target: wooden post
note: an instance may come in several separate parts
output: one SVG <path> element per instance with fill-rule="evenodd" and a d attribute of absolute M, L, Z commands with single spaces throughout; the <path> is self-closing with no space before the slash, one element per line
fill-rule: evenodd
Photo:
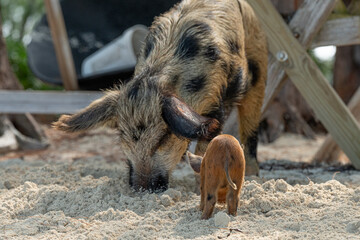
<path fill-rule="evenodd" d="M 314 40 L 311 47 L 315 47 L 331 45 L 340 46 L 355 45 L 360 44 L 360 16 L 352 16 L 350 17 L 340 18 L 336 19 L 328 20 L 318 34 Z"/>
<path fill-rule="evenodd" d="M 355 119 L 331 86 L 330 85 L 305 50 L 291 32 L 269 0 L 247 0 L 256 13 L 267 35 L 269 44 L 269 51 L 282 65 L 286 73 L 290 76 L 292 81 L 314 111 L 315 114 L 327 129 L 337 143 L 348 156 L 355 168 L 360 169 L 360 128 Z"/>
<path fill-rule="evenodd" d="M 306 50 L 310 46 L 312 41 L 318 32 L 329 16 L 336 3 L 336 0 L 329 0 L 325 1 L 317 0 L 306 0 L 303 4 L 300 9 L 299 8 L 290 22 L 289 27 L 295 36 L 301 44 L 305 46 Z M 287 80 L 287 77 L 284 70 L 275 57 L 271 56 L 270 55 L 269 59 L 267 84 L 265 94 L 264 102 L 262 108 L 263 115 L 274 98 L 279 92 L 281 88 Z"/>
<path fill-rule="evenodd" d="M 64 21 L 62 11 L 59 0 L 45 0 L 45 4 L 48 22 L 50 28 L 55 50 L 60 72 L 63 82 L 64 86 L 66 90 L 78 90 L 78 85 L 77 78 L 70 46 L 69 43 Z"/>
<path fill-rule="evenodd" d="M 319 163 L 324 162 L 329 163 L 337 161 L 337 159 L 341 152 L 341 150 L 334 140 L 330 134 L 328 134 L 324 142 L 317 152 L 315 154 L 313 158 L 313 162 L 315 163 Z M 360 88 L 358 88 L 356 92 L 351 99 L 348 105 L 348 106 L 350 110 L 354 115 L 356 119 L 360 122 Z"/>

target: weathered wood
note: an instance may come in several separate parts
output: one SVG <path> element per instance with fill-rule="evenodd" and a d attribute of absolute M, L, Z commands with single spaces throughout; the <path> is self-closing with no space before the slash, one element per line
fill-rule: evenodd
<path fill-rule="evenodd" d="M 27 112 L 23 114 L 12 114 L 8 115 L 9 118 L 15 128 L 24 135 L 28 137 L 30 137 L 38 141 L 43 141 L 45 136 L 41 128 L 34 118 L 30 113 Z"/>
<path fill-rule="evenodd" d="M 360 128 L 355 119 L 325 78 L 305 50 L 291 32 L 269 0 L 247 0 L 255 11 L 267 34 L 269 45 L 269 50 L 272 55 L 276 56 L 282 55 L 282 65 L 294 84 L 311 107 L 320 121 L 322 122 L 334 139 L 347 155 L 352 162 L 355 168 L 360 169 Z"/>
<path fill-rule="evenodd" d="M 46 114 L 74 113 L 85 107 L 95 100 L 104 95 L 100 92 L 69 92 L 47 91 L 0 91 L 0 113 L 22 113 L 27 112 L 31 113 Z"/>
<path fill-rule="evenodd" d="M 333 160 L 338 158 L 341 152 L 341 150 L 331 136 L 332 135 L 327 135 L 323 143 L 315 154 L 313 158 L 312 159 L 312 163 L 317 164 L 321 163 L 325 163 L 330 164 L 335 162 Z"/>
<path fill-rule="evenodd" d="M 336 162 L 339 155 L 340 155 L 341 151 L 341 150 L 334 140 L 330 134 L 328 134 L 323 143 L 316 153 L 315 154 L 313 158 L 313 162 L 315 163 L 319 163 L 324 162 L 329 163 Z M 360 122 L 360 88 L 358 88 L 356 92 L 351 99 L 348 105 L 348 106 L 350 110 L 353 114 L 356 119 Z"/>
<path fill-rule="evenodd" d="M 299 7 L 303 2 L 305 0 L 271 0 L 272 3 L 282 16 L 291 16 Z"/>
<path fill-rule="evenodd" d="M 353 45 L 360 44 L 360 16 L 354 16 L 352 17 L 340 18 L 327 21 L 314 40 L 311 46 L 312 47 L 326 46 L 331 45 L 340 46 Z"/>
<path fill-rule="evenodd" d="M 296 107 L 294 105 L 290 104 L 287 107 L 287 111 L 286 111 L 289 115 L 289 120 L 290 124 L 289 124 L 293 129 L 292 128 L 293 131 L 292 132 L 300 133 L 304 135 L 306 137 L 310 139 L 315 139 L 315 134 L 311 128 L 308 124 L 303 118 Z"/>
<path fill-rule="evenodd" d="M 78 86 L 77 77 L 70 47 L 63 17 L 62 10 L 60 5 L 59 0 L 45 0 L 45 4 L 47 17 L 50 28 L 55 50 L 60 72 L 63 82 L 65 89 L 70 90 L 77 90 Z"/>
<path fill-rule="evenodd" d="M 319 0 L 306 0 L 301 6 L 301 7 L 296 13 L 290 22 L 289 27 L 302 45 L 306 48 L 310 47 L 312 41 L 330 14 L 335 4 L 336 0 L 329 0 L 325 1 Z M 262 108 L 262 114 L 266 111 L 269 105 L 278 93 L 285 82 L 287 78 L 284 71 L 282 67 L 276 59 L 276 55 L 272 56 L 269 56 L 268 75 L 264 101 Z"/>

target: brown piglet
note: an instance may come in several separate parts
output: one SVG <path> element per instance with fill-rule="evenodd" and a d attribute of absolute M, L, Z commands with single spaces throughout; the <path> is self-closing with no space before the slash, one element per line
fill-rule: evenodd
<path fill-rule="evenodd" d="M 187 151 L 187 156 L 191 165 L 195 172 L 200 172 L 201 182 L 201 199 L 200 208 L 203 212 L 202 215 L 202 219 L 206 219 L 210 218 L 213 212 L 216 202 L 222 203 L 226 202 L 227 204 L 228 213 L 235 216 L 237 214 L 237 210 L 241 189 L 244 181 L 245 171 L 245 159 L 243 150 L 236 138 L 230 135 L 223 134 L 216 137 L 211 141 L 206 150 L 206 152 L 203 158 Z"/>

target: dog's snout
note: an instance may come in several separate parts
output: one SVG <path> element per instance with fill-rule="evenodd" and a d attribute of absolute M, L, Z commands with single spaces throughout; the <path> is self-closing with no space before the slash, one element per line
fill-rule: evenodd
<path fill-rule="evenodd" d="M 163 175 L 161 174 L 156 176 L 150 180 L 149 189 L 147 189 L 151 192 L 162 192 L 168 189 L 168 185 L 169 179 L 168 175 Z"/>
<path fill-rule="evenodd" d="M 131 187 L 136 191 L 148 191 L 154 193 L 162 192 L 168 189 L 169 179 L 169 178 L 168 174 L 159 174 L 155 175 L 145 176 L 141 174 L 137 175 L 133 170 L 134 169 L 130 168 L 129 181 Z"/>

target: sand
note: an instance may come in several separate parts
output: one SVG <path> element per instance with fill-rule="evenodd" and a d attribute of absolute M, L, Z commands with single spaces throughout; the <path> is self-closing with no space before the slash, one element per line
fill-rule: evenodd
<path fill-rule="evenodd" d="M 360 172 L 351 170 L 337 173 L 325 168 L 300 169 L 286 170 L 279 168 L 261 170 L 261 178 L 252 178 L 245 181 L 238 210 L 238 217 L 231 216 L 227 228 L 216 227 L 214 217 L 207 220 L 200 220 L 201 212 L 197 209 L 201 198 L 193 192 L 195 185 L 194 173 L 186 163 L 180 163 L 172 175 L 169 190 L 161 194 L 135 193 L 128 186 L 128 175 L 126 167 L 121 158 L 117 160 L 104 151 L 110 143 L 106 132 L 103 136 L 96 134 L 66 139 L 67 145 L 62 142 L 63 147 L 68 147 L 76 142 L 81 149 L 85 149 L 101 138 L 104 143 L 93 146 L 92 154 L 71 150 L 67 152 L 58 145 L 44 154 L 24 155 L 20 158 L 3 159 L 0 163 L 0 239 L 223 239 L 360 239 Z M 217 205 L 214 215 L 222 212 L 226 213 L 226 206 Z"/>

